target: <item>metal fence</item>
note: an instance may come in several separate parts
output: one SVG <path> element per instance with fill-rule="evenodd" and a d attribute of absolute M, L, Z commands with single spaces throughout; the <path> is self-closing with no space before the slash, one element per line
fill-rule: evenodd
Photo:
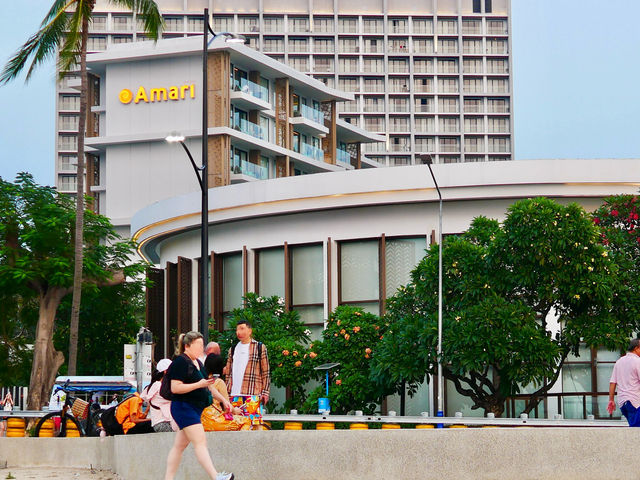
<path fill-rule="evenodd" d="M 7 387 L 0 387 L 0 400 L 4 399 L 5 395 L 10 392 L 13 398 L 14 404 L 14 409 L 19 410 L 26 410 L 27 404 L 28 391 L 28 387 L 24 386 L 9 386 Z"/>

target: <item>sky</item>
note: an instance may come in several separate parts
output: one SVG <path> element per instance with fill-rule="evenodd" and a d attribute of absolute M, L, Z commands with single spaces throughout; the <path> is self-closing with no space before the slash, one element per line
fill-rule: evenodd
<path fill-rule="evenodd" d="M 514 85 L 514 143 L 516 160 L 548 158 L 640 158 L 640 139 L 635 118 L 640 109 L 640 90 L 637 85 L 640 74 L 640 30 L 636 22 L 640 15 L 640 1 L 629 0 L 512 0 L 513 81 Z M 12 180 L 19 171 L 30 171 L 38 183 L 54 184 L 55 103 L 54 66 L 51 61 L 42 66 L 26 86 L 22 77 L 0 88 L 0 177 Z M 0 18 L 0 63 L 3 67 L 12 54 L 36 31 L 53 0 L 15 0 L 3 2 L 3 14 Z"/>

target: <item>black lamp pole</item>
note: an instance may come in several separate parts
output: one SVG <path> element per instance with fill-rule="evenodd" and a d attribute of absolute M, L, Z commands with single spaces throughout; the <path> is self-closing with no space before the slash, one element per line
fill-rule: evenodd
<path fill-rule="evenodd" d="M 204 8 L 203 46 L 202 59 L 203 66 L 202 111 L 202 156 L 201 179 L 202 202 L 201 211 L 201 247 L 200 292 L 200 314 L 199 329 L 203 336 L 205 347 L 208 342 L 209 334 L 209 313 L 208 296 L 209 292 L 208 277 L 208 259 L 209 255 L 208 240 L 208 34 L 210 30 L 208 8 Z"/>

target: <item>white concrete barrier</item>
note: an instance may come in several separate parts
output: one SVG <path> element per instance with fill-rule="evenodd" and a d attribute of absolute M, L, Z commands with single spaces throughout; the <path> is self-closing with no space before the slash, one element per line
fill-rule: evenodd
<path fill-rule="evenodd" d="M 392 478 L 401 480 L 456 479 L 509 479 L 528 480 L 557 479 L 601 480 L 637 478 L 640 467 L 634 457 L 623 453 L 622 448 L 638 444 L 640 429 L 624 428 L 469 428 L 457 429 L 336 431 L 285 431 L 221 432 L 208 434 L 208 445 L 217 469 L 235 472 L 237 479 L 294 480 L 363 480 Z M 0 438 L 0 466 L 6 460 L 9 466 L 66 466 L 110 469 L 126 480 L 155 479 L 163 478 L 166 457 L 173 441 L 173 433 L 116 437 L 103 439 L 89 438 L 62 439 L 30 438 Z M 177 478 L 193 480 L 206 479 L 205 474 L 196 462 L 192 448 L 187 448 Z"/>

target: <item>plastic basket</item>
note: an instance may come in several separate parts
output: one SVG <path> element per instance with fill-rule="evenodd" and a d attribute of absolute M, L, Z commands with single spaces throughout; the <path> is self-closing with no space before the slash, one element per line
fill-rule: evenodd
<path fill-rule="evenodd" d="M 84 420 L 88 417 L 89 407 L 89 403 L 81 399 L 75 399 L 72 405 L 71 409 L 73 414 L 75 418 Z"/>

